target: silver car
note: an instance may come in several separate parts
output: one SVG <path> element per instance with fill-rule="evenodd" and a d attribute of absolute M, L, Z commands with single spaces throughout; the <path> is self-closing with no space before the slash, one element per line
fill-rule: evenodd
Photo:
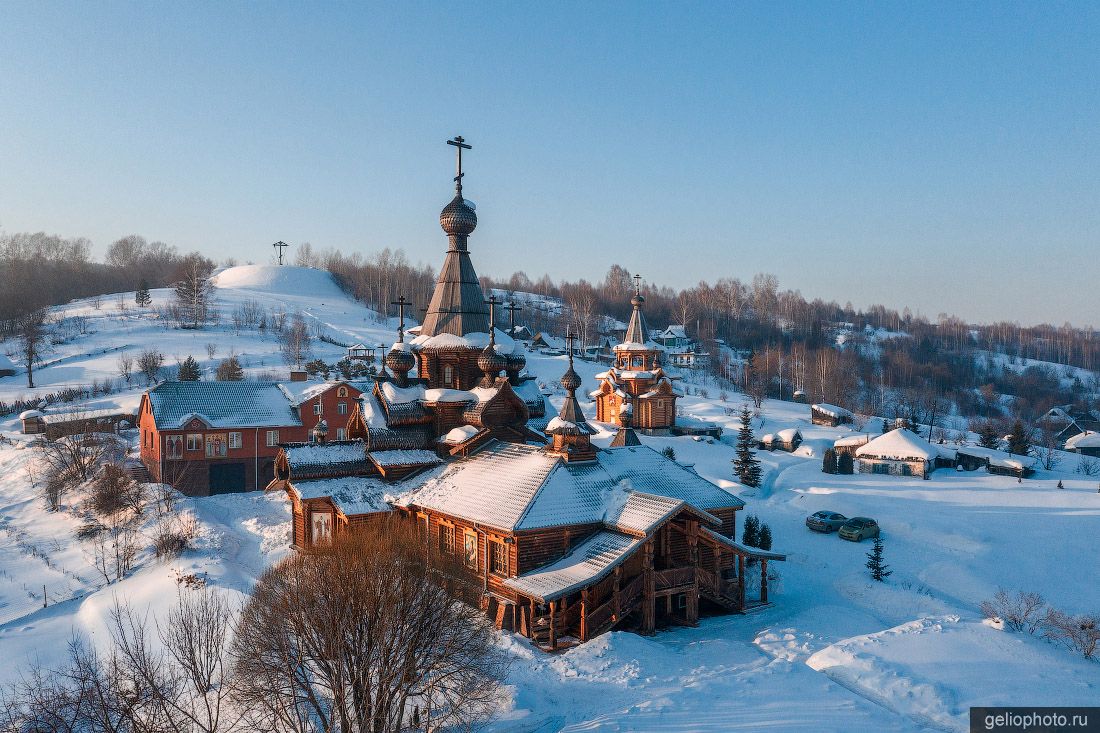
<path fill-rule="evenodd" d="M 848 521 L 848 518 L 839 513 L 830 511 L 818 511 L 806 518 L 805 522 L 806 526 L 812 530 L 825 533 L 835 532 Z"/>

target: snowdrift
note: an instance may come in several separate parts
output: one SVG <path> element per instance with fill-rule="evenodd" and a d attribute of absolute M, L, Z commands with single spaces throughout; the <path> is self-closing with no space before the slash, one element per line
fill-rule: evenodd
<path fill-rule="evenodd" d="M 346 296 L 327 271 L 304 267 L 263 265 L 245 265 L 227 268 L 216 273 L 211 282 L 219 289 L 255 290 L 273 294 L 280 294 L 301 296 L 306 295 L 312 298 L 345 298 Z"/>

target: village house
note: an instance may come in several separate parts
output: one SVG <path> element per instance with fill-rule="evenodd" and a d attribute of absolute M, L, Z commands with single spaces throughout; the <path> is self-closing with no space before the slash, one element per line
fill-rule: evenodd
<path fill-rule="evenodd" d="M 60 437 L 90 433 L 116 433 L 134 426 L 136 418 L 132 408 L 107 408 L 103 409 L 44 410 L 30 409 L 19 414 L 23 434 L 42 434 L 49 440 L 55 440 Z"/>
<path fill-rule="evenodd" d="M 814 425 L 822 425 L 831 427 L 835 427 L 842 424 L 847 424 L 853 422 L 853 414 L 847 409 L 834 405 L 826 403 L 817 403 L 811 405 L 811 423 Z"/>
<path fill-rule="evenodd" d="M 336 437 L 341 439 L 364 387 L 348 382 L 236 382 L 166 381 L 147 391 L 141 398 L 138 413 L 142 462 L 154 480 L 170 484 L 187 495 L 197 496 L 264 489 L 272 474 L 280 443 L 306 441 L 315 426 L 334 424 Z"/>
<path fill-rule="evenodd" d="M 1066 441 L 1065 450 L 1087 456 L 1100 457 L 1100 432 L 1086 431 L 1077 434 L 1071 437 Z"/>
<path fill-rule="evenodd" d="M 906 429 L 895 429 L 870 441 L 855 450 L 856 472 L 902 476 L 912 476 L 928 478 L 936 467 L 939 451 L 918 435 Z"/>
<path fill-rule="evenodd" d="M 867 434 L 854 434 L 835 440 L 833 447 L 835 453 L 838 458 L 843 454 L 851 455 L 854 459 L 857 450 L 868 443 L 874 436 Z"/>
<path fill-rule="evenodd" d="M 804 439 L 801 433 L 797 428 L 788 428 L 764 435 L 759 441 L 759 447 L 768 450 L 780 450 L 788 452 L 792 452 L 797 449 Z"/>
<path fill-rule="evenodd" d="M 583 642 L 616 626 L 649 633 L 666 624 L 696 624 L 701 610 L 738 611 L 768 603 L 768 562 L 786 559 L 782 554 L 745 547 L 736 541 L 736 515 L 745 503 L 688 468 L 643 445 L 628 427 L 622 430 L 609 449 L 597 448 L 575 392 L 582 384 L 571 363 L 560 383 L 568 395 L 560 411 L 536 434 L 525 394 L 539 392 L 513 368 L 511 339 L 491 327 L 493 298 L 487 315 L 465 244 L 477 218 L 461 196 L 461 174 L 455 198 L 444 211 L 440 222 L 452 242 L 424 324 L 415 340 L 405 346 L 402 332 L 384 362 L 394 375 L 380 374 L 374 389 L 364 394 L 347 425 L 347 441 L 285 444 L 275 462 L 275 477 L 269 488 L 286 492 L 293 507 L 292 543 L 306 553 L 344 533 L 388 521 L 415 521 L 430 552 L 453 556 L 466 566 L 482 589 L 480 604 L 500 628 L 514 630 L 548 651 Z"/>
<path fill-rule="evenodd" d="M 941 454 L 940 459 L 943 464 L 956 467 L 960 470 L 971 471 L 983 469 L 992 474 L 1026 478 L 1033 474 L 1038 463 L 1035 457 L 1010 454 L 1004 451 L 976 446 L 945 446 L 937 446 Z"/>

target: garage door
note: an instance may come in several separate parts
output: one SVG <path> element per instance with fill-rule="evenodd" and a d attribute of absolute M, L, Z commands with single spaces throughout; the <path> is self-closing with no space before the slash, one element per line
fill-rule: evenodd
<path fill-rule="evenodd" d="M 209 466 L 209 491 L 210 495 L 245 491 L 246 468 L 244 463 L 218 463 Z"/>

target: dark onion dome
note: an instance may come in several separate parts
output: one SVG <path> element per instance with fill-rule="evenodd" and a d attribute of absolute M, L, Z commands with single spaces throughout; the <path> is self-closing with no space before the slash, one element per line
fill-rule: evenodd
<path fill-rule="evenodd" d="M 386 365 L 396 374 L 404 375 L 416 365 L 416 359 L 410 351 L 398 348 L 395 343 L 395 348 L 391 349 L 386 356 Z"/>
<path fill-rule="evenodd" d="M 526 365 L 526 357 L 521 352 L 517 351 L 507 356 L 507 371 L 517 373 L 523 370 Z"/>
<path fill-rule="evenodd" d="M 582 382 L 581 379 L 571 366 L 569 368 L 563 376 L 560 382 L 563 388 L 570 392 L 573 392 L 580 387 Z"/>
<path fill-rule="evenodd" d="M 469 235 L 477 226 L 477 217 L 472 203 L 464 199 L 461 194 L 457 194 L 452 201 L 445 206 L 440 215 L 440 225 L 448 235 Z"/>
<path fill-rule="evenodd" d="M 500 372 L 506 368 L 508 362 L 505 356 L 497 352 L 493 344 L 488 344 L 479 356 L 477 361 L 479 369 L 489 376 L 497 376 Z"/>
<path fill-rule="evenodd" d="M 636 308 L 642 306 L 645 302 L 645 298 L 640 293 L 636 293 L 631 299 L 630 304 Z"/>
<path fill-rule="evenodd" d="M 328 425 L 326 420 L 322 418 L 318 422 L 314 427 L 311 432 L 314 438 L 315 442 L 322 442 L 327 435 L 328 431 Z"/>

